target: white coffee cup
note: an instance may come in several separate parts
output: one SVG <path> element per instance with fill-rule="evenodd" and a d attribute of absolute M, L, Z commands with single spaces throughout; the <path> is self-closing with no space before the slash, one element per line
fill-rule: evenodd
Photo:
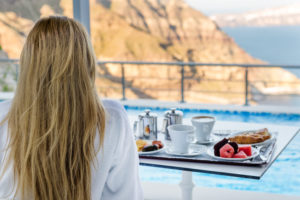
<path fill-rule="evenodd" d="M 194 141 L 195 129 L 196 128 L 190 125 L 176 124 L 174 125 L 172 125 L 168 126 L 168 130 L 171 138 L 171 142 L 173 149 L 174 152 L 177 153 L 183 154 L 188 153 L 189 148 L 189 144 Z"/>
<path fill-rule="evenodd" d="M 197 141 L 202 142 L 209 141 L 211 137 L 211 133 L 215 123 L 215 118 L 210 116 L 195 116 L 197 117 L 193 117 L 191 121 L 192 121 L 193 126 L 196 128 L 195 135 Z"/>

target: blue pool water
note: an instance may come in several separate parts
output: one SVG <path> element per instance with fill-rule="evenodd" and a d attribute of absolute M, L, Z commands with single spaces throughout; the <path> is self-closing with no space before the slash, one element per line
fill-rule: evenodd
<path fill-rule="evenodd" d="M 194 181 L 197 186 L 232 189 L 283 194 L 300 196 L 300 134 L 298 134 L 276 160 L 260 180 L 249 179 L 202 173 L 198 173 L 194 172 L 193 175 Z M 300 114 L 276 114 L 260 112 L 261 113 L 240 112 L 236 111 L 198 110 L 182 109 L 185 117 L 189 118 L 196 115 L 203 114 L 215 116 L 219 120 L 229 121 L 250 122 L 256 123 L 279 124 L 283 125 L 296 126 L 300 127 Z M 181 179 L 181 171 L 168 169 L 140 166 L 140 174 L 142 181 L 156 181 L 171 184 L 178 184 Z M 125 106 L 126 109 L 129 115 L 134 115 L 136 116 L 147 108 Z M 166 109 L 158 108 L 149 108 L 154 112 L 161 116 Z"/>

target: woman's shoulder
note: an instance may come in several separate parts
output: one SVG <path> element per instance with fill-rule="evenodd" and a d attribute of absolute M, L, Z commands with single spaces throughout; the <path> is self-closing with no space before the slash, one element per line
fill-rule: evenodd
<path fill-rule="evenodd" d="M 107 151 L 112 152 L 116 155 L 120 153 L 117 149 L 124 148 L 122 144 L 129 140 L 133 135 L 128 117 L 126 111 L 123 106 L 119 102 L 112 100 L 102 100 L 102 104 L 105 110 L 106 116 L 105 135 L 104 149 L 108 155 Z"/>
<path fill-rule="evenodd" d="M 128 116 L 126 111 L 123 105 L 122 106 L 119 102 L 112 100 L 102 100 L 102 104 L 105 110 L 106 116 L 106 123 L 105 127 L 107 136 L 108 135 L 110 135 L 110 137 L 118 137 L 118 140 L 121 140 L 129 134 L 129 131 L 131 134 L 131 128 Z"/>
<path fill-rule="evenodd" d="M 123 105 L 122 105 L 118 102 L 114 100 L 104 99 L 106 100 L 102 100 L 102 103 L 104 108 L 106 112 L 109 116 L 114 118 L 116 117 L 120 117 L 122 118 L 126 116 L 126 112 Z"/>
<path fill-rule="evenodd" d="M 102 100 L 102 103 L 104 107 L 110 109 L 110 108 L 115 109 L 120 109 L 124 107 L 118 102 L 119 101 L 109 99 L 106 99 Z"/>

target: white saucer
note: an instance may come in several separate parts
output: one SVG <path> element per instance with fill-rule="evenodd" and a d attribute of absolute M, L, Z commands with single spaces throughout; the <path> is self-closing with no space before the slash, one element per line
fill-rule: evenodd
<path fill-rule="evenodd" d="M 188 153 L 180 153 L 174 152 L 173 148 L 171 146 L 166 148 L 165 153 L 171 155 L 178 156 L 191 157 L 196 156 L 202 154 L 206 152 L 206 147 L 201 145 L 199 145 L 191 144 L 189 148 Z"/>
<path fill-rule="evenodd" d="M 211 137 L 209 140 L 203 141 L 199 141 L 196 139 L 194 143 L 199 144 L 204 144 L 202 145 L 207 144 L 208 144 L 212 143 L 216 141 L 216 138 L 215 137 Z"/>

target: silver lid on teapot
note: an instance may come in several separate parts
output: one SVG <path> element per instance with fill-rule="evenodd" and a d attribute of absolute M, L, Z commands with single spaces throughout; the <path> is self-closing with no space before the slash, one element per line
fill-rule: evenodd
<path fill-rule="evenodd" d="M 162 129 L 162 132 L 165 133 L 165 138 L 166 140 L 170 140 L 170 136 L 167 127 L 171 125 L 178 124 L 182 124 L 183 114 L 183 112 L 178 110 L 175 109 L 177 108 L 171 108 L 171 109 L 165 112 L 164 117 Z"/>
<path fill-rule="evenodd" d="M 171 108 L 171 109 L 165 112 L 164 116 L 167 117 L 172 117 L 170 116 L 175 117 L 182 119 L 183 115 L 183 112 L 178 110 L 175 109 L 177 108 Z"/>
<path fill-rule="evenodd" d="M 157 118 L 157 114 L 153 113 L 152 114 L 150 109 L 146 109 L 145 111 L 144 109 L 144 112 L 139 114 L 139 116 L 140 120 L 142 118 Z"/>

